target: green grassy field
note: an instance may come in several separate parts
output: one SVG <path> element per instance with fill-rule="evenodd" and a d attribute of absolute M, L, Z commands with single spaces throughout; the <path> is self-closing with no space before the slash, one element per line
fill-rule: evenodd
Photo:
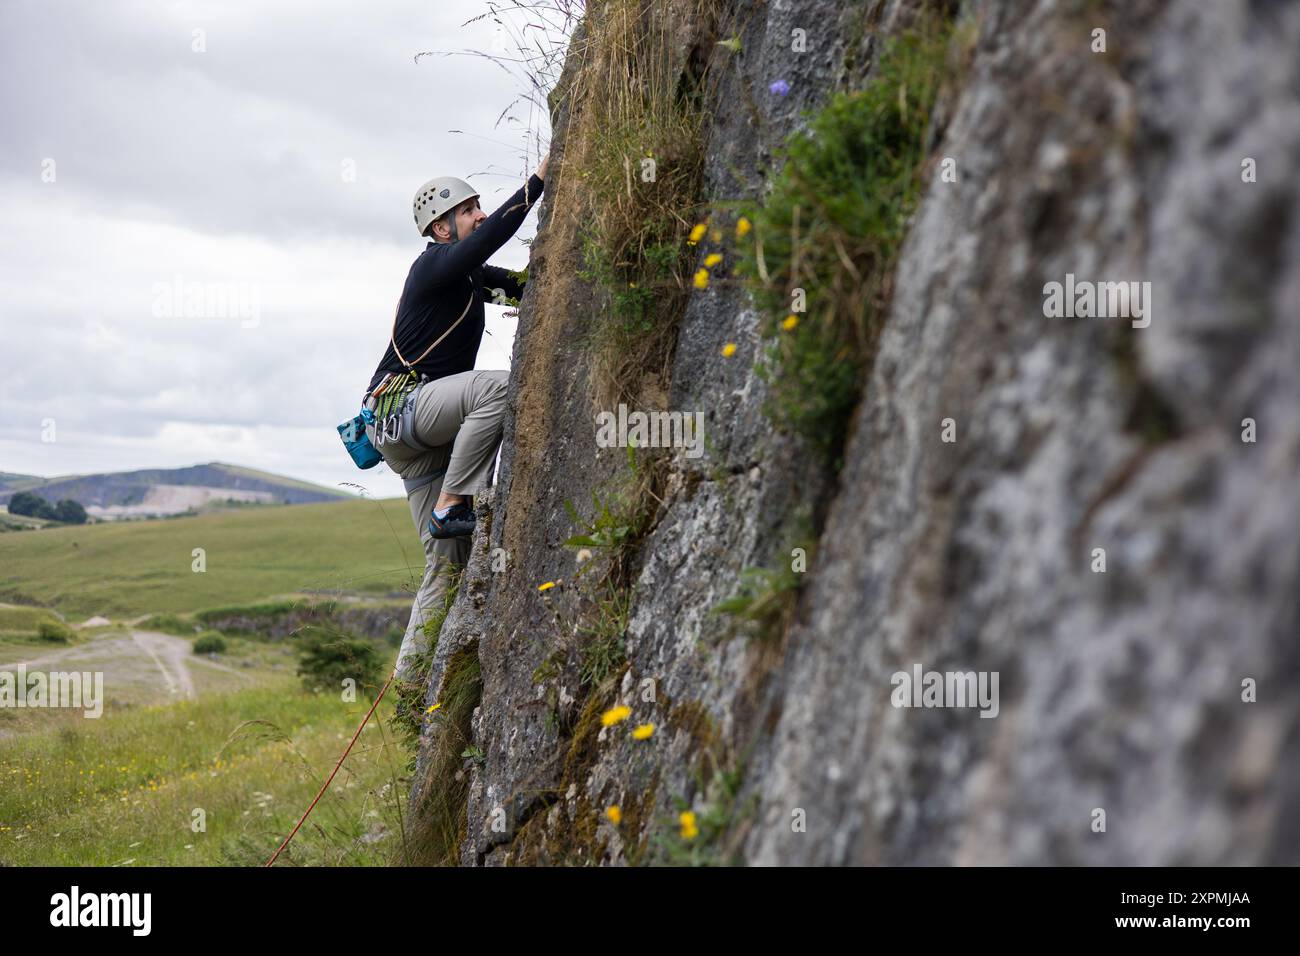
<path fill-rule="evenodd" d="M 255 687 L 158 706 L 141 707 L 94 719 L 50 712 L 48 727 L 0 740 L 0 865 L 260 865 L 266 861 L 306 808 L 364 717 L 370 701 L 342 702 L 337 694 L 308 694 L 289 674 L 266 674 Z M 323 799 L 277 865 L 382 865 L 402 861 L 406 753 L 387 725 L 393 699 L 386 697 Z"/>
<path fill-rule="evenodd" d="M 251 603 L 276 595 L 310 590 L 382 593 L 417 586 L 425 563 L 405 499 L 363 500 L 231 511 L 194 517 L 75 526 L 0 535 L 0 600 L 54 606 L 72 622 L 94 615 L 121 617 L 160 612 L 192 612 L 212 607 Z M 203 551 L 207 570 L 193 571 L 195 548 Z"/>
<path fill-rule="evenodd" d="M 7 644 L 44 644 L 38 633 L 40 626 L 45 623 L 62 629 L 64 624 L 55 612 L 45 608 L 21 606 L 0 603 L 0 646 Z M 63 632 L 70 642 L 77 636 L 68 629 Z"/>
<path fill-rule="evenodd" d="M 47 529 L 0 536 L 0 602 L 0 646 L 0 667 L 95 672 L 103 677 L 103 714 L 96 719 L 75 708 L 0 708 L 0 865 L 262 865 L 311 801 L 364 716 L 369 700 L 306 692 L 297 674 L 297 641 L 228 637 L 228 650 L 214 658 L 193 655 L 189 642 L 198 611 L 237 606 L 245 617 L 286 604 L 277 597 L 299 594 L 369 593 L 367 607 L 404 606 L 423 573 L 424 558 L 403 498 L 228 511 L 195 517 Z M 404 861 L 403 823 L 410 747 L 388 728 L 395 699 L 386 699 L 281 865 L 382 865 Z M 75 631 L 65 644 L 37 639 L 41 623 L 59 621 L 55 610 L 22 604 L 47 604 L 74 622 L 100 614 L 118 623 Z M 205 551 L 206 571 L 192 570 L 196 547 Z M 396 650 L 381 642 L 381 654 L 390 669 Z M 379 594 L 406 590 L 405 598 L 386 601 Z M 153 615 L 135 627 L 122 619 Z"/>
<path fill-rule="evenodd" d="M 0 532 L 13 531 L 26 531 L 59 524 L 53 521 L 22 515 L 12 515 L 7 512 L 0 512 Z"/>
<path fill-rule="evenodd" d="M 7 632 L 35 632 L 40 622 L 59 622 L 58 616 L 46 608 L 8 605 L 0 604 L 0 634 Z"/>

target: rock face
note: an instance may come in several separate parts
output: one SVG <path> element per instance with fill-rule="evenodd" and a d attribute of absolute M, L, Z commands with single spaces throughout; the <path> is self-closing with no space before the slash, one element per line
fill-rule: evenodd
<path fill-rule="evenodd" d="M 566 500 L 582 506 L 626 463 L 624 450 L 597 448 L 591 376 L 580 333 L 598 317 L 598 294 L 575 276 L 579 243 L 556 209 L 582 211 L 581 170 L 563 162 L 574 106 L 557 113 L 552 166 L 515 346 L 502 463 L 456 602 L 443 626 L 429 680 L 428 704 L 437 703 L 449 659 L 476 647 L 482 675 L 461 860 L 464 864 L 648 862 L 671 852 L 682 807 L 721 823 L 703 835 L 722 860 L 767 864 L 1300 864 L 1300 296 L 1300 5 L 1265 2 L 988 0 L 956 11 L 973 22 L 967 70 L 937 109 L 926 189 L 897 265 L 887 321 L 847 438 L 842 472 L 827 475 L 796 437 L 775 430 L 760 409 L 766 385 L 753 374 L 758 316 L 739 284 L 694 292 L 682 317 L 660 407 L 705 413 L 706 456 L 671 458 L 651 527 L 639 546 L 620 682 L 584 691 L 564 654 L 575 598 L 563 585 L 541 595 L 536 586 L 576 572 Z M 761 197 L 780 143 L 835 91 L 869 85 L 878 41 L 911 23 L 918 0 L 730 3 L 716 21 L 681 26 L 678 68 L 702 56 L 732 56 L 712 87 L 702 200 Z M 787 563 L 801 527 L 818 533 L 796 606 L 774 640 L 747 636 L 709 608 L 736 592 L 743 568 Z M 1047 283 L 1150 282 L 1144 318 L 1055 316 L 1045 304 Z M 982 707 L 900 707 L 899 672 L 996 676 L 996 703 Z M 629 722 L 605 728 L 592 716 L 621 702 L 633 710 Z M 433 786 L 423 752 L 411 799 Z M 790 54 L 791 30 L 807 30 L 808 53 Z M 655 723 L 650 740 L 632 740 L 630 725 Z M 721 52 L 716 41 L 735 36 L 744 53 Z"/>

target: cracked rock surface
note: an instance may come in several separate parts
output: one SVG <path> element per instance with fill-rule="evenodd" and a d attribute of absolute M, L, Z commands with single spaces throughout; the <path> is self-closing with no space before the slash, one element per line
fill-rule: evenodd
<path fill-rule="evenodd" d="M 739 286 L 720 284 L 692 295 L 681 321 L 664 405 L 705 415 L 706 455 L 673 458 L 650 531 L 636 554 L 624 675 L 599 706 L 630 705 L 629 723 L 601 729 L 569 666 L 539 681 L 538 670 L 564 642 L 575 531 L 562 502 L 586 503 L 625 463 L 624 450 L 597 448 L 586 354 L 576 343 L 599 297 L 573 273 L 578 243 L 551 215 L 577 171 L 563 164 L 568 107 L 556 116 L 552 165 L 513 357 L 499 484 L 476 499 L 482 516 L 460 592 L 440 634 L 426 702 L 437 702 L 448 660 L 476 646 L 484 685 L 475 718 L 463 864 L 627 863 L 635 845 L 672 831 L 680 805 L 702 812 L 719 798 L 707 785 L 715 769 L 740 771 L 731 838 L 742 860 L 757 864 L 1298 864 L 1300 847 L 1300 199 L 1300 5 L 1259 2 L 992 0 L 961 5 L 977 22 L 968 72 L 938 115 L 926 187 L 898 262 L 889 316 L 850 431 L 839 478 L 821 473 L 797 438 L 775 430 L 760 410 L 765 388 L 753 371 L 759 317 Z M 761 196 L 779 143 L 837 89 L 866 85 L 876 39 L 906 26 L 919 4 L 905 0 L 727 3 L 719 37 L 683 27 L 679 55 L 735 33 L 746 51 L 722 68 L 707 138 L 703 200 Z M 801 594 L 778 641 L 756 641 L 708 610 L 737 589 L 742 569 L 787 560 L 801 523 L 816 518 L 821 531 Z M 1091 281 L 1149 281 L 1150 320 L 1045 317 L 1043 286 L 1069 274 Z M 894 707 L 893 674 L 922 670 L 998 673 L 999 709 Z M 809 29 L 809 55 L 788 55 L 791 27 Z M 627 728 L 649 721 L 656 735 L 633 742 Z M 1090 51 L 1093 28 L 1107 30 L 1107 53 Z M 943 181 L 940 157 L 956 159 L 957 182 Z M 613 804 L 625 808 L 622 826 L 602 815 Z M 784 98 L 767 92 L 778 77 L 791 88 Z M 1241 181 L 1248 156 L 1259 180 Z M 537 584 L 561 581 L 545 600 Z"/>

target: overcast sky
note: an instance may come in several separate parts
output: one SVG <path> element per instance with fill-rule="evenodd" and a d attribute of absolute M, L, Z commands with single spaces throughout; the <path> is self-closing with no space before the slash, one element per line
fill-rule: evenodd
<path fill-rule="evenodd" d="M 490 213 L 535 170 L 550 133 L 546 116 L 520 100 L 509 119 L 497 118 L 523 91 L 521 78 L 478 56 L 413 57 L 421 51 L 510 51 L 509 35 L 488 18 L 461 26 L 489 9 L 486 0 L 303 0 L 191 2 L 152 0 L 4 0 L 0 50 L 0 418 L 0 470 L 50 476 L 225 461 L 338 487 L 340 482 L 360 482 L 375 496 L 401 495 L 403 486 L 385 465 L 360 472 L 343 450 L 334 426 L 353 414 L 387 343 L 394 308 L 410 264 L 424 247 L 411 216 L 411 198 L 422 181 L 453 174 L 474 183 Z M 516 321 L 491 305 L 476 368 L 508 368 Z M 519 234 L 490 261 L 520 269 L 537 222 L 534 208 Z"/>

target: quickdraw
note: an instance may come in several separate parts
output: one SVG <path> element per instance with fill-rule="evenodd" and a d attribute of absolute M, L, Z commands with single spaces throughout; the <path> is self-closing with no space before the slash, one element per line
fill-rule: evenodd
<path fill-rule="evenodd" d="M 376 419 L 376 445 L 398 441 L 400 432 L 401 416 L 406 408 L 408 399 L 425 378 L 412 371 L 387 375 L 380 383 L 372 394 L 375 400 L 373 411 Z"/>

